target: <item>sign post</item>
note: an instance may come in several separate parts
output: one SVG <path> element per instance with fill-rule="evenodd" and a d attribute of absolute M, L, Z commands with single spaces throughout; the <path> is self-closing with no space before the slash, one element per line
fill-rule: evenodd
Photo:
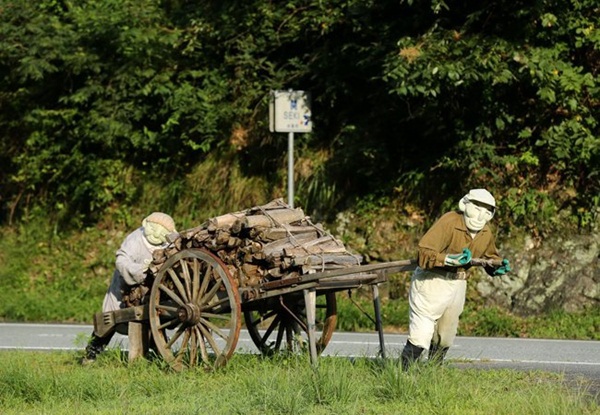
<path fill-rule="evenodd" d="M 310 102 L 310 96 L 308 92 L 302 91 L 295 91 L 290 89 L 286 91 L 278 90 L 271 91 L 269 105 L 269 128 L 271 132 L 288 132 L 288 204 L 294 208 L 294 173 L 293 169 L 294 165 L 294 133 L 308 133 L 312 131 L 312 126 Z"/>

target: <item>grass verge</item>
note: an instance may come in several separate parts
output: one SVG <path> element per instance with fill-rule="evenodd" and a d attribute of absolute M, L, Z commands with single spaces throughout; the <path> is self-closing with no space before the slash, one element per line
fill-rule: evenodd
<path fill-rule="evenodd" d="M 537 372 L 520 372 L 505 370 L 491 371 L 421 365 L 407 373 L 402 372 L 394 359 L 385 363 L 364 359 L 320 358 L 318 367 L 312 367 L 305 356 L 292 356 L 267 359 L 252 355 L 234 355 L 225 369 L 213 372 L 194 370 L 177 373 L 168 372 L 160 362 L 141 360 L 129 365 L 118 351 L 110 350 L 103 354 L 93 366 L 81 367 L 77 362 L 77 352 L 0 352 L 0 406 L 4 415 L 39 414 L 52 415 L 80 413 L 91 414 L 237 414 L 398 414 L 405 413 L 463 415 L 467 414 L 599 414 L 600 408 L 584 389 L 567 387 L 561 375 Z"/>

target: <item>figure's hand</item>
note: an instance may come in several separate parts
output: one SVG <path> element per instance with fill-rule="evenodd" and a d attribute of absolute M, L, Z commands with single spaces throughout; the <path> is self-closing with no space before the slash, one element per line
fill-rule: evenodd
<path fill-rule="evenodd" d="M 144 259 L 143 262 L 143 273 L 145 274 L 147 273 L 149 269 L 151 264 L 152 264 L 152 260 L 150 259 Z M 144 277 L 145 279 L 145 276 Z"/>
<path fill-rule="evenodd" d="M 511 269 L 510 264 L 508 259 L 503 259 L 502 264 L 502 265 L 494 270 L 493 276 L 501 276 L 506 274 L 506 273 L 511 271 Z"/>
<path fill-rule="evenodd" d="M 472 253 L 468 248 L 464 248 L 461 254 L 450 254 L 446 255 L 444 262 L 446 266 L 453 266 L 457 267 L 466 265 L 471 262 L 472 257 Z"/>

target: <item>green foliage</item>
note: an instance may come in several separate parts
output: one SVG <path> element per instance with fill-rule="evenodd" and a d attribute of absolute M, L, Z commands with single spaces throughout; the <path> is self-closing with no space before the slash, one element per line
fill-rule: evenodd
<path fill-rule="evenodd" d="M 267 132 L 268 90 L 290 88 L 312 91 L 315 132 L 303 136 L 298 156 L 297 199 L 314 214 L 328 218 L 365 197 L 395 198 L 434 213 L 470 186 L 488 186 L 500 201 L 499 215 L 510 225 L 545 228 L 559 225 L 559 211 L 565 209 L 579 226 L 590 226 L 596 218 L 599 199 L 587 195 L 599 193 L 598 82 L 599 19 L 595 2 L 566 0 L 536 3 L 512 2 L 465 4 L 461 2 L 334 1 L 250 2 L 205 2 L 196 6 L 183 2 L 88 0 L 83 2 L 4 0 L 0 33 L 0 125 L 5 146 L 0 165 L 2 221 L 20 219 L 34 203 L 51 212 L 55 220 L 75 225 L 95 223 L 102 214 L 139 205 L 146 180 L 161 181 L 171 201 L 160 202 L 174 207 L 194 166 L 209 156 L 239 170 L 241 180 L 258 177 L 265 193 L 274 188 L 280 197 L 284 190 L 284 143 Z"/>
<path fill-rule="evenodd" d="M 547 313 L 543 316 L 539 316 L 529 319 L 529 323 L 527 327 L 527 336 L 534 338 L 563 338 L 567 339 L 580 338 L 585 338 L 593 340 L 600 340 L 600 310 L 596 307 L 590 307 L 579 313 L 570 313 L 563 310 L 554 310 Z"/>
<path fill-rule="evenodd" d="M 448 143 L 441 157 L 434 159 L 430 168 L 446 178 L 454 177 L 452 185 L 463 187 L 486 186 L 499 196 L 502 217 L 518 225 L 552 224 L 552 219 L 565 204 L 576 207 L 573 213 L 580 217 L 594 215 L 598 202 L 589 198 L 589 189 L 598 187 L 597 163 L 600 150 L 598 135 L 597 71 L 598 29 L 597 5 L 590 1 L 580 2 L 560 1 L 553 4 L 540 4 L 534 7 L 513 3 L 514 17 L 506 18 L 506 4 L 501 2 L 495 10 L 479 9 L 451 5 L 427 22 L 418 36 L 405 36 L 400 39 L 396 50 L 386 57 L 385 78 L 392 92 L 408 102 L 421 103 L 414 116 L 421 120 L 436 119 L 437 128 L 423 131 L 424 136 L 434 135 L 439 144 Z M 420 186 L 431 179 L 431 174 L 411 183 L 414 173 L 409 172 L 405 179 L 400 177 L 401 186 Z"/>
<path fill-rule="evenodd" d="M 114 265 L 114 253 L 118 247 L 115 243 L 117 238 L 122 238 L 123 234 L 115 234 L 113 240 L 106 239 L 106 233 L 101 244 L 97 242 L 101 237 L 101 232 L 96 229 L 88 229 L 75 238 L 65 239 L 57 236 L 47 224 L 33 222 L 16 232 L 5 231 L 0 242 L 1 259 L 3 265 L 0 269 L 0 319 L 12 321 L 53 322 L 90 322 L 94 313 L 100 309 L 103 296 L 109 283 Z M 16 291 L 25 295 L 15 295 Z"/>
<path fill-rule="evenodd" d="M 155 2 L 92 1 L 50 9 L 43 4 L 17 1 L 8 3 L 3 11 L 5 21 L 0 52 L 7 74 L 0 81 L 0 104 L 16 112 L 5 111 L 0 119 L 14 153 L 8 184 L 18 193 L 41 198 L 41 202 L 49 209 L 67 217 L 77 214 L 93 218 L 116 203 L 130 204 L 141 185 L 140 170 L 166 181 L 171 178 L 163 174 L 167 168 L 173 174 L 200 155 L 214 148 L 218 135 L 222 134 L 224 114 L 231 114 L 231 109 L 223 104 L 228 90 L 225 82 L 212 65 L 196 70 L 193 60 L 205 60 L 202 56 L 185 57 L 180 45 L 184 40 L 183 32 L 170 26 Z"/>
<path fill-rule="evenodd" d="M 521 337 L 556 339 L 579 339 L 600 340 L 600 311 L 596 308 L 590 307 L 578 313 L 570 313 L 563 310 L 554 310 L 543 314 L 524 317 L 515 315 L 499 307 L 481 305 L 476 302 L 467 302 L 459 327 L 459 335 L 476 336 Z"/>

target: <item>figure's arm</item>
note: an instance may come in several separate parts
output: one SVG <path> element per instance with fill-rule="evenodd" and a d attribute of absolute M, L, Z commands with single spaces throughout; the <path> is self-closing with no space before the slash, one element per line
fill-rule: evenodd
<path fill-rule="evenodd" d="M 492 237 L 485 252 L 482 257 L 485 259 L 493 261 L 501 265 L 488 265 L 484 266 L 484 269 L 489 276 L 500 276 L 505 274 L 511 270 L 510 264 L 508 259 L 501 257 L 495 243 L 495 237 Z"/>
<path fill-rule="evenodd" d="M 418 266 L 424 269 L 430 269 L 436 267 L 441 267 L 445 266 L 446 251 L 450 243 L 452 229 L 448 224 L 444 216 L 437 221 L 432 226 L 420 240 L 418 246 Z"/>
<path fill-rule="evenodd" d="M 148 264 L 142 263 L 137 263 L 127 254 L 123 252 L 117 252 L 116 267 L 119 272 L 125 281 L 129 285 L 134 285 L 141 284 L 144 280 L 146 276 L 145 273 L 148 268 Z"/>
<path fill-rule="evenodd" d="M 145 258 L 143 254 L 143 233 L 137 231 L 128 236 L 123 243 L 116 254 L 116 261 L 115 266 L 125 281 L 129 285 L 135 285 L 140 284 L 145 280 L 146 272 L 151 261 L 151 258 Z"/>

